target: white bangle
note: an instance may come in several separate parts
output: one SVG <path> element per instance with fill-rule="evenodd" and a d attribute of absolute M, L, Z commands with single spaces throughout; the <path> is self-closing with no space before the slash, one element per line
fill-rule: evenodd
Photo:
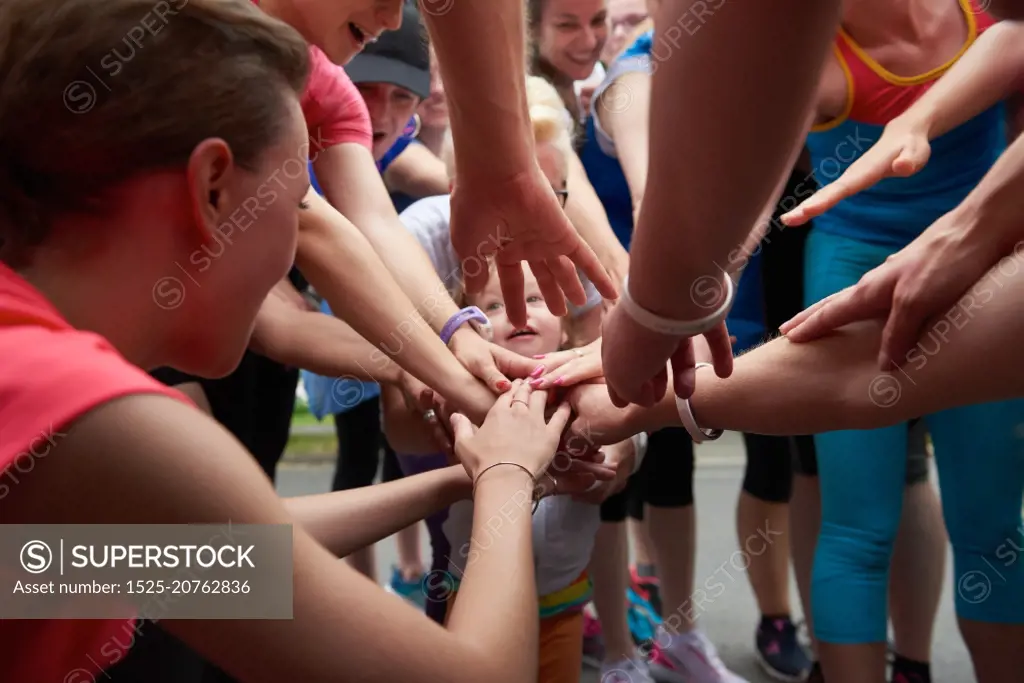
<path fill-rule="evenodd" d="M 731 277 L 725 272 L 725 299 L 719 308 L 709 315 L 696 320 L 682 321 L 665 318 L 652 313 L 635 302 L 631 296 L 628 285 L 628 276 L 624 279 L 621 303 L 626 313 L 638 324 L 652 331 L 667 335 L 681 337 L 693 337 L 708 331 L 712 329 L 726 318 L 732 305 L 735 292 L 735 286 Z"/>
<path fill-rule="evenodd" d="M 722 435 L 723 430 L 702 429 L 697 423 L 688 399 L 680 399 L 677 394 L 675 398 L 678 413 L 683 426 L 691 437 L 694 443 L 697 444 L 718 439 Z M 695 370 L 704 367 L 713 367 L 711 364 L 702 362 L 695 364 Z"/>
<path fill-rule="evenodd" d="M 633 470 L 631 474 L 635 474 L 640 468 L 646 454 L 649 440 L 646 432 L 641 432 L 631 437 L 632 444 L 635 452 L 635 460 Z"/>

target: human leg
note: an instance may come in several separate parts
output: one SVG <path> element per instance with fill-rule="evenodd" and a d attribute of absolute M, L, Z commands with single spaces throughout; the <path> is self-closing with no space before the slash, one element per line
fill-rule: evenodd
<path fill-rule="evenodd" d="M 332 490 L 338 491 L 372 485 L 377 473 L 382 436 L 380 427 L 379 404 L 377 398 L 362 402 L 343 413 L 336 414 L 334 418 L 338 444 L 338 459 L 332 486 Z M 375 556 L 372 546 L 353 552 L 346 560 L 352 567 L 376 582 Z"/>
<path fill-rule="evenodd" d="M 926 446 L 927 427 L 922 420 L 910 426 L 908 444 L 908 461 L 903 511 L 892 558 L 889 588 L 889 606 L 897 658 L 893 678 L 903 669 L 928 670 L 934 624 L 945 576 L 947 540 L 939 499 L 934 487 L 929 481 L 929 459 Z"/>
<path fill-rule="evenodd" d="M 1024 422 L 1024 400 L 970 406 L 943 412 L 926 418 L 934 440 L 946 523 L 953 549 L 955 598 L 960 629 L 971 654 L 978 683 L 993 683 L 1018 678 L 1024 667 L 1024 543 L 1024 524 L 1021 517 L 1022 498 L 1024 494 L 1024 442 L 1021 438 L 1021 426 Z"/>

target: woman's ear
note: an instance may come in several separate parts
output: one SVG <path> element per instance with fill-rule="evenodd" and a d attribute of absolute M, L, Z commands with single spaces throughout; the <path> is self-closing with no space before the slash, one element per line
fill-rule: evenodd
<path fill-rule="evenodd" d="M 204 245 L 213 239 L 213 234 L 222 222 L 222 213 L 229 202 L 228 193 L 233 161 L 231 150 L 225 141 L 220 139 L 208 139 L 202 141 L 193 151 L 188 161 L 187 176 L 196 228 L 200 242 Z"/>

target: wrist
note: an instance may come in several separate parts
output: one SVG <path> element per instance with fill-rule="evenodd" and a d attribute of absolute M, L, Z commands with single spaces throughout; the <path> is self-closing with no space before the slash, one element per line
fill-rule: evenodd
<path fill-rule="evenodd" d="M 475 474 L 470 486 L 470 496 L 477 499 L 483 494 L 498 490 L 503 491 L 527 491 L 531 500 L 534 492 L 536 478 L 524 467 L 516 466 L 506 461 L 501 463 L 493 462 L 480 466 Z"/>
<path fill-rule="evenodd" d="M 460 465 L 453 465 L 446 469 L 448 476 L 447 486 L 448 494 L 447 498 L 453 502 L 464 500 L 471 500 L 473 496 L 473 489 L 472 480 L 469 476 L 464 467 Z"/>

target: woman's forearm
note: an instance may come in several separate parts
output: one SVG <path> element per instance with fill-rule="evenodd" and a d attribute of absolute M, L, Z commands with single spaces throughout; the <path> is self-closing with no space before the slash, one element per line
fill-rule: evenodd
<path fill-rule="evenodd" d="M 343 491 L 284 499 L 287 510 L 306 531 L 331 552 L 341 557 L 379 541 L 442 509 L 471 496 L 471 485 L 463 466 L 453 466 L 385 483 Z"/>
<path fill-rule="evenodd" d="M 1019 362 L 1019 341 L 1024 333 L 1024 318 L 1018 306 L 1024 294 L 1024 244 L 1018 246 L 1018 255 L 1010 255 L 965 293 L 956 306 L 929 323 L 918 344 L 895 370 L 881 374 L 876 365 L 883 321 L 867 321 L 849 325 L 814 342 L 794 344 L 782 336 L 737 358 L 731 377 L 719 379 L 710 368 L 699 369 L 691 405 L 701 427 L 773 435 L 809 434 L 835 430 L 880 428 L 957 406 L 1010 399 L 1024 395 L 1024 369 Z M 631 406 L 623 420 L 634 432 L 681 426 L 671 386 L 664 400 L 649 410 Z"/>
<path fill-rule="evenodd" d="M 524 4 L 519 0 L 460 1 L 456 0 L 421 0 L 425 19 L 438 60 L 446 92 L 452 134 L 455 143 L 457 175 L 486 173 L 497 178 L 508 178 L 535 164 L 525 89 L 525 37 Z"/>
<path fill-rule="evenodd" d="M 1019 90 L 1024 73 L 1024 24 L 1017 22 L 1001 22 L 987 30 L 941 78 L 916 102 L 899 119 L 924 126 L 929 139 L 939 137 Z"/>
<path fill-rule="evenodd" d="M 506 664 L 513 671 L 526 673 L 531 680 L 536 680 L 538 629 L 537 597 L 532 547 L 532 502 L 533 480 L 517 467 L 498 467 L 479 478 L 474 499 L 473 528 L 468 548 L 453 548 L 452 553 L 463 553 L 466 569 L 447 624 L 447 629 L 466 638 L 470 634 L 483 653 L 507 652 Z M 508 634 L 515 634 L 511 641 Z"/>
<path fill-rule="evenodd" d="M 428 256 L 416 238 L 403 227 L 369 152 L 359 145 L 338 145 L 322 152 L 314 163 L 317 177 L 330 204 L 350 220 L 365 237 L 423 318 L 438 333 L 447 321 L 458 309 L 436 272 Z"/>
<path fill-rule="evenodd" d="M 699 372 L 692 406 L 701 426 L 780 435 L 881 427 L 958 406 L 1024 396 L 1024 373 L 1019 362 L 1019 341 L 1024 331 L 1024 318 L 1018 307 L 1024 291 L 1024 249 L 1021 256 L 1010 256 L 968 291 L 954 308 L 928 324 L 918 345 L 908 353 L 900 368 L 888 373 L 879 373 L 876 359 L 881 340 L 882 321 L 871 321 L 850 325 L 818 341 L 796 345 L 781 337 L 738 358 L 732 378 L 721 380 L 705 368 Z"/>
<path fill-rule="evenodd" d="M 381 262 L 376 253 L 359 231 L 320 197 L 312 192 L 307 197 L 311 209 L 302 213 L 296 263 L 305 276 L 329 303 L 334 314 L 346 321 L 360 334 L 379 348 L 377 359 L 389 357 L 402 368 L 458 405 L 464 405 L 474 420 L 481 419 L 493 400 L 488 390 L 477 382 L 442 343 L 434 331 L 423 319 Z M 374 372 L 376 364 L 367 370 Z"/>
<path fill-rule="evenodd" d="M 812 103 L 825 58 L 839 20 L 840 1 L 730 4 L 723 1 L 666 0 L 655 20 L 660 41 L 674 35 L 674 48 L 654 73 L 651 106 L 650 173 L 631 250 L 630 291 L 638 304 L 664 317 L 683 320 L 703 318 L 709 312 L 685 295 L 700 278 L 719 278 L 728 255 L 743 244 L 779 178 L 791 168 L 806 115 Z"/>
<path fill-rule="evenodd" d="M 300 368 L 329 377 L 347 376 L 362 380 L 383 383 L 393 383 L 399 380 L 401 369 L 392 361 L 340 319 L 318 312 L 299 309 L 271 294 L 260 309 L 249 348 L 282 364 Z"/>
<path fill-rule="evenodd" d="M 381 426 L 386 440 L 393 450 L 404 455 L 424 455 L 438 452 L 438 447 L 422 415 L 415 413 L 409 409 L 400 389 L 392 387 L 381 387 L 381 402 L 383 417 Z"/>
<path fill-rule="evenodd" d="M 385 183 L 390 191 L 403 193 L 415 198 L 419 198 L 447 194 L 449 190 L 449 180 L 444 163 L 423 144 L 410 144 L 391 164 L 384 174 Z"/>
<path fill-rule="evenodd" d="M 959 207 L 953 210 L 963 216 L 968 238 L 997 244 L 1003 252 L 1012 249 L 1024 232 L 1024 192 L 1020 192 L 1024 184 L 1024 136 L 1020 136 L 1011 144 Z"/>

